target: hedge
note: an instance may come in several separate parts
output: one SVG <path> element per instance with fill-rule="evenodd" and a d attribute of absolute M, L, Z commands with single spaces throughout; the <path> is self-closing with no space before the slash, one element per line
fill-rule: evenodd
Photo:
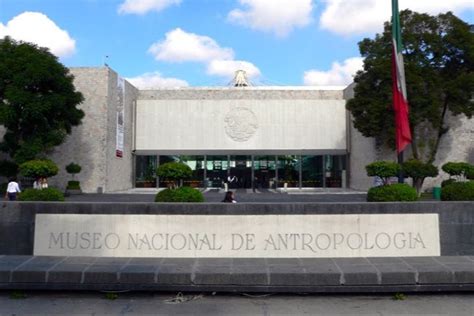
<path fill-rule="evenodd" d="M 372 202 L 379 202 L 402 201 L 417 201 L 417 194 L 416 190 L 407 184 L 402 184 L 398 183 L 396 184 L 379 186 L 370 188 L 367 195 L 367 201 Z"/>
<path fill-rule="evenodd" d="M 155 198 L 155 202 L 203 202 L 204 198 L 202 194 L 199 190 L 189 187 L 181 187 L 174 189 L 166 189 L 161 191 L 156 194 Z"/>
<path fill-rule="evenodd" d="M 59 190 L 55 188 L 46 188 L 41 190 L 35 189 L 27 189 L 19 194 L 18 200 L 21 201 L 64 201 L 64 197 L 63 193 Z"/>
<path fill-rule="evenodd" d="M 474 181 L 469 181 L 467 182 L 454 182 L 446 185 L 442 188 L 441 193 L 441 200 L 446 201 L 474 201 Z"/>

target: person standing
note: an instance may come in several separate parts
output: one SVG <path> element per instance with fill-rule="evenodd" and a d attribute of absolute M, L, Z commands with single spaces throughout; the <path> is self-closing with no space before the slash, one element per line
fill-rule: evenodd
<path fill-rule="evenodd" d="M 18 184 L 14 178 L 10 179 L 8 185 L 7 184 L 6 198 L 7 198 L 11 201 L 15 201 L 17 198 L 17 194 L 21 192 L 21 191 Z"/>

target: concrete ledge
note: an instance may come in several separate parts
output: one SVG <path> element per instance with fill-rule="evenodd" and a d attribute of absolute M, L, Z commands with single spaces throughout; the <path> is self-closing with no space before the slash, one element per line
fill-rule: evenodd
<path fill-rule="evenodd" d="M 245 215 L 312 214 L 316 215 L 321 214 L 420 214 L 433 213 L 439 215 L 440 242 L 442 256 L 474 256 L 474 202 L 424 202 L 402 203 L 263 203 L 197 203 L 109 203 L 69 202 L 65 203 L 51 202 L 2 202 L 0 208 L 0 255 L 33 255 L 35 214 L 149 214 L 212 215 Z"/>
<path fill-rule="evenodd" d="M 250 292 L 312 292 L 316 293 L 387 292 L 454 291 L 474 291 L 474 256 L 381 258 L 293 259 L 232 259 L 126 258 L 54 257 L 16 256 L 0 256 L 0 289 L 76 290 L 195 291 Z"/>

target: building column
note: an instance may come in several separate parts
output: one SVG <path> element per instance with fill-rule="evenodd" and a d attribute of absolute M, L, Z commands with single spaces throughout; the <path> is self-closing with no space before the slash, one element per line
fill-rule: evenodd
<path fill-rule="evenodd" d="M 203 161 L 204 165 L 203 178 L 203 187 L 206 188 L 208 187 L 207 178 L 207 157 L 208 156 L 204 155 L 204 163 Z"/>
<path fill-rule="evenodd" d="M 302 156 L 300 155 L 298 156 L 299 162 L 299 188 L 301 191 L 302 187 Z"/>

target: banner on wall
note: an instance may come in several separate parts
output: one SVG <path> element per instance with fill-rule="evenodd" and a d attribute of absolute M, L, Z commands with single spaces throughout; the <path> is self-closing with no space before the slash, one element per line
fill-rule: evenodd
<path fill-rule="evenodd" d="M 124 149 L 124 110 L 125 88 L 124 79 L 118 76 L 117 87 L 117 103 L 116 136 L 116 157 L 122 158 Z"/>

